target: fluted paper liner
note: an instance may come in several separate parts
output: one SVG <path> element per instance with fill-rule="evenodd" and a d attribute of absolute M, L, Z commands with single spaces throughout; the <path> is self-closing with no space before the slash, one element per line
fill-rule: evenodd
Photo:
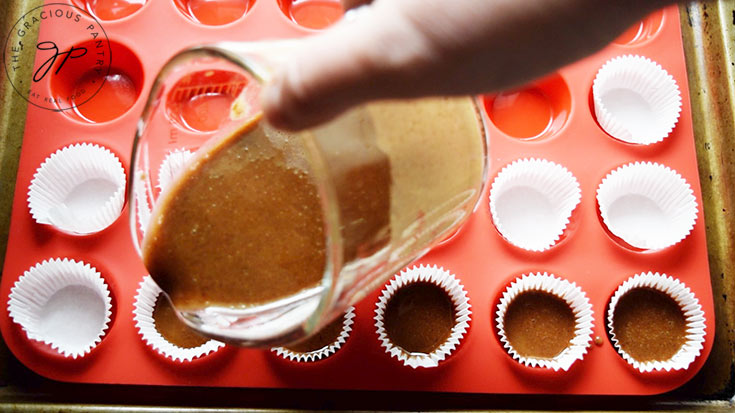
<path fill-rule="evenodd" d="M 143 235 L 145 235 L 151 217 L 152 211 L 148 201 L 150 193 L 148 184 L 145 178 L 145 173 L 141 170 L 136 170 L 134 173 L 134 183 L 133 187 L 135 199 L 135 214 L 138 225 L 138 227 Z"/>
<path fill-rule="evenodd" d="M 593 83 L 593 102 L 598 123 L 609 135 L 626 142 L 646 145 L 660 142 L 672 132 L 680 116 L 682 103 L 679 88 L 674 78 L 658 64 L 643 56 L 627 55 L 612 59 L 603 65 L 598 72 Z M 642 110 L 639 106 L 642 101 L 649 110 Z M 632 104 L 633 100 L 640 104 Z"/>
<path fill-rule="evenodd" d="M 557 243 L 568 224 L 573 211 L 580 202 L 581 194 L 579 183 L 572 173 L 559 164 L 543 159 L 530 158 L 517 160 L 504 167 L 493 181 L 490 191 L 490 209 L 494 225 L 505 239 L 513 245 L 526 250 L 539 252 L 547 250 Z"/>
<path fill-rule="evenodd" d="M 135 185 L 134 184 L 135 209 L 138 226 L 143 235 L 146 233 L 152 212 L 152 208 L 149 202 L 153 195 L 151 193 L 153 189 L 149 185 L 142 170 L 137 170 L 134 175 Z M 158 169 L 158 188 L 162 191 L 166 190 L 192 157 L 193 153 L 187 149 L 181 148 L 169 152 L 164 159 Z"/>
<path fill-rule="evenodd" d="M 39 341 L 49 345 L 63 356 L 75 359 L 85 356 L 102 340 L 111 319 L 112 309 L 110 292 L 107 285 L 97 270 L 88 264 L 64 258 L 46 260 L 30 268 L 16 281 L 9 294 L 8 309 L 10 318 L 22 327 L 29 339 Z"/>
<path fill-rule="evenodd" d="M 525 274 L 513 281 L 504 291 L 496 310 L 496 325 L 501 343 L 513 359 L 526 366 L 547 368 L 556 371 L 561 369 L 566 371 L 578 360 L 582 360 L 591 344 L 593 324 L 593 314 L 592 307 L 588 298 L 582 290 L 575 284 L 551 274 L 545 272 Z M 558 297 L 566 302 L 573 312 L 575 319 L 575 327 L 574 336 L 571 340 L 569 346 L 553 358 L 541 358 L 525 357 L 517 353 L 507 338 L 504 327 L 505 314 L 510 303 L 519 295 L 528 292 L 545 292 Z"/>
<path fill-rule="evenodd" d="M 352 330 L 355 315 L 354 311 L 354 307 L 350 307 L 344 315 L 342 329 L 334 342 L 320 349 L 308 352 L 297 352 L 284 347 L 275 347 L 270 350 L 277 354 L 277 355 L 289 360 L 297 362 L 313 362 L 328 358 L 337 352 L 347 340 Z"/>
<path fill-rule="evenodd" d="M 602 220 L 610 232 L 635 248 L 647 250 L 658 250 L 677 244 L 690 234 L 696 222 L 698 209 L 696 198 L 690 185 L 679 173 L 663 165 L 649 162 L 637 162 L 622 166 L 608 174 L 597 189 L 597 200 Z"/>
<path fill-rule="evenodd" d="M 183 148 L 179 149 L 173 150 L 168 153 L 160 165 L 158 173 L 158 186 L 162 191 L 166 190 L 171 183 L 175 180 L 178 175 L 183 169 L 187 163 L 193 156 L 193 152 Z"/>
<path fill-rule="evenodd" d="M 420 265 L 404 270 L 393 278 L 383 289 L 376 305 L 375 314 L 375 326 L 381 345 L 391 357 L 395 357 L 405 365 L 414 368 L 422 367 L 426 368 L 437 367 L 439 363 L 449 357 L 453 351 L 457 349 L 462 339 L 467 332 L 471 314 L 469 300 L 467 293 L 460 281 L 451 273 L 441 267 Z M 391 342 L 384 327 L 384 313 L 387 305 L 393 294 L 401 288 L 415 282 L 429 282 L 445 290 L 454 305 L 455 313 L 455 324 L 447 340 L 431 353 L 414 353 L 408 352 Z"/>
<path fill-rule="evenodd" d="M 619 354 L 632 366 L 641 372 L 681 370 L 686 369 L 701 354 L 705 337 L 705 321 L 704 312 L 697 298 L 685 284 L 674 278 L 665 274 L 648 272 L 637 274 L 624 282 L 616 290 L 611 299 L 607 314 L 607 320 L 612 342 Z M 686 342 L 677 353 L 668 360 L 640 362 L 632 357 L 621 348 L 615 334 L 613 321 L 617 303 L 624 294 L 636 288 L 650 288 L 661 292 L 672 298 L 680 307 L 684 315 L 686 323 Z"/>
<path fill-rule="evenodd" d="M 82 235 L 98 232 L 112 224 L 120 216 L 124 204 L 126 177 L 124 169 L 119 159 L 107 149 L 96 144 L 80 143 L 62 148 L 48 157 L 36 171 L 28 191 L 28 203 L 32 217 L 37 223 L 51 225 L 64 232 Z M 97 186 L 112 190 L 109 196 L 104 198 L 94 195 L 99 193 L 99 188 L 87 187 L 84 195 L 77 193 L 86 185 Z M 70 204 L 69 198 L 73 194 L 76 199 Z"/>
<path fill-rule="evenodd" d="M 133 315 L 136 327 L 144 342 L 158 353 L 176 362 L 188 362 L 214 352 L 223 347 L 224 343 L 211 339 L 199 346 L 191 348 L 182 348 L 170 342 L 163 337 L 156 328 L 153 313 L 157 300 L 162 291 L 160 288 L 150 276 L 145 276 L 141 282 L 135 300 Z"/>

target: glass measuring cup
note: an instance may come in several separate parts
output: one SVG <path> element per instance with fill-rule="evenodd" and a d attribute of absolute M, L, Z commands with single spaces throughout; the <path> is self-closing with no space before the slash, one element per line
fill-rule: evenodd
<path fill-rule="evenodd" d="M 129 195 L 131 227 L 134 243 L 151 275 L 168 296 L 181 319 L 201 334 L 245 346 L 270 346 L 292 342 L 316 332 L 400 269 L 458 230 L 475 209 L 487 175 L 487 136 L 474 98 L 441 98 L 371 103 L 356 108 L 321 127 L 298 133 L 279 132 L 262 120 L 258 102 L 261 86 L 269 81 L 273 68 L 296 44 L 290 41 L 245 43 L 223 42 L 187 50 L 174 57 L 157 76 L 137 131 L 133 147 Z"/>

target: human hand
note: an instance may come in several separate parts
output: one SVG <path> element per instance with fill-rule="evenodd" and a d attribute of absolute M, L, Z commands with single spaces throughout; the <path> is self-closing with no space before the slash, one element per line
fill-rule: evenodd
<path fill-rule="evenodd" d="M 353 106 L 370 100 L 487 93 L 522 84 L 592 53 L 605 46 L 630 25 L 652 11 L 671 2 L 666 0 L 377 0 L 373 3 L 351 11 L 339 23 L 319 34 L 300 40 L 292 55 L 279 66 L 273 80 L 264 90 L 263 105 L 267 119 L 277 127 L 295 130 L 311 127 L 326 121 Z M 367 0 L 342 0 L 347 8 L 367 2 Z"/>

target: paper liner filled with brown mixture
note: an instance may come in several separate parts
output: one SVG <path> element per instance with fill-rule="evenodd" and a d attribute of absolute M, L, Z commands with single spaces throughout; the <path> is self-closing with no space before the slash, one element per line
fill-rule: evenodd
<path fill-rule="evenodd" d="M 137 292 L 133 314 L 136 326 L 142 339 L 155 351 L 165 357 L 177 362 L 188 362 L 217 351 L 225 345 L 221 342 L 200 336 L 176 317 L 175 311 L 158 286 L 150 276 L 145 276 Z"/>
<path fill-rule="evenodd" d="M 382 291 L 375 310 L 375 325 L 382 346 L 391 357 L 395 357 L 405 365 L 413 368 L 422 367 L 436 367 L 456 350 L 469 328 L 471 312 L 467 293 L 460 281 L 452 274 L 440 267 L 420 265 L 403 271 L 392 279 Z"/>
<path fill-rule="evenodd" d="M 503 346 L 513 358 L 523 365 L 558 370 L 567 370 L 578 360 L 582 360 L 590 345 L 593 323 L 592 307 L 586 295 L 576 284 L 547 273 L 532 273 L 523 275 L 512 282 L 504 291 L 496 310 L 496 327 Z"/>
<path fill-rule="evenodd" d="M 705 316 L 699 301 L 685 284 L 674 278 L 665 274 L 648 272 L 638 274 L 628 279 L 617 288 L 610 301 L 607 314 L 607 326 L 614 346 L 620 355 L 632 366 L 641 372 L 680 370 L 685 369 L 698 357 L 702 350 L 705 334 Z"/>

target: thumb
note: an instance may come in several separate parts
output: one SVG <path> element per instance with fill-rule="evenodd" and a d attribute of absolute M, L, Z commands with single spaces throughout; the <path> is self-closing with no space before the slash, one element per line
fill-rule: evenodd
<path fill-rule="evenodd" d="M 407 83 L 409 74 L 406 70 L 427 55 L 422 37 L 392 4 L 397 2 L 379 2 L 351 11 L 335 26 L 314 36 L 296 41 L 292 54 L 278 65 L 272 81 L 266 86 L 262 96 L 262 103 L 266 118 L 272 124 L 280 129 L 296 130 L 312 127 L 329 120 L 353 106 L 367 101 L 388 97 L 400 97 L 405 93 L 411 93 Z"/>

